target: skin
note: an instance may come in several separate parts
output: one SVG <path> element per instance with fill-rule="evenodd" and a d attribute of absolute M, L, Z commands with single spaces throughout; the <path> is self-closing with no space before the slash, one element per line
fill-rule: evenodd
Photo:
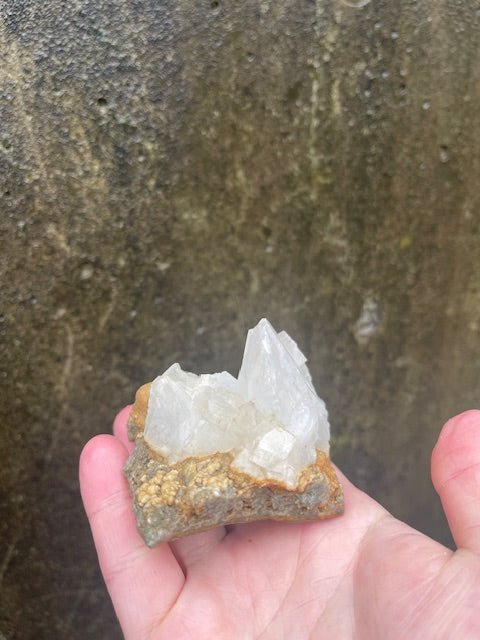
<path fill-rule="evenodd" d="M 113 436 L 99 435 L 86 444 L 80 460 L 81 491 L 106 585 L 127 640 L 216 639 L 234 640 L 377 639 L 459 640 L 480 638 L 480 411 L 469 411 L 450 420 L 443 428 L 432 455 L 432 480 L 439 495 L 458 550 L 452 551 L 401 522 L 339 473 L 345 494 L 345 514 L 337 519 L 299 524 L 267 522 L 221 527 L 149 550 L 137 532 L 127 485 L 121 469 L 132 447 L 125 436 L 129 406 L 116 417 Z"/>

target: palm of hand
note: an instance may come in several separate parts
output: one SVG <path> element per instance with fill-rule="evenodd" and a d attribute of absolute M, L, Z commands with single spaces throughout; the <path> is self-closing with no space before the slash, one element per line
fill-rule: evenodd
<path fill-rule="evenodd" d="M 266 522 L 216 529 L 149 550 L 136 532 L 130 497 L 120 470 L 126 457 L 126 410 L 119 415 L 115 424 L 116 437 L 98 436 L 85 447 L 81 464 L 82 493 L 93 531 L 102 570 L 126 638 L 138 640 L 183 638 L 248 639 L 358 638 L 459 639 L 480 637 L 480 617 L 477 610 L 480 599 L 480 476 L 480 414 L 471 411 L 446 425 L 433 456 L 433 476 L 460 551 L 454 553 L 399 521 L 341 476 L 347 504 L 344 516 L 332 520 L 299 524 Z M 464 506 L 454 503 L 462 498 Z"/>

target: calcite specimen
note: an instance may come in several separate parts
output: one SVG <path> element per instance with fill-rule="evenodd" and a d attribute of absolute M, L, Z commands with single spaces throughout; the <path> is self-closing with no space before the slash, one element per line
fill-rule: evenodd
<path fill-rule="evenodd" d="M 152 382 L 139 388 L 128 424 L 129 438 L 135 442 L 135 448 L 124 468 L 130 487 L 139 532 L 149 546 L 220 525 L 265 519 L 286 520 L 304 520 L 330 517 L 343 513 L 343 494 L 329 459 L 329 424 L 325 405 L 315 392 L 304 356 L 296 344 L 285 332 L 277 333 L 264 318 L 248 335 L 242 365 L 237 379 L 227 373 L 197 375 L 183 371 L 177 363 Z"/>

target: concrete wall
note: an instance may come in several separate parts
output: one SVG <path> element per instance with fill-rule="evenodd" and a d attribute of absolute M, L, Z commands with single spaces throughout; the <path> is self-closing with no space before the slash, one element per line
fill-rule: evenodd
<path fill-rule="evenodd" d="M 244 1 L 102 0 L 5 0 L 0 6 L 0 395 L 2 515 L 0 521 L 1 638 L 117 638 L 119 633 L 102 584 L 78 493 L 77 460 L 83 443 L 94 434 L 108 430 L 116 410 L 131 401 L 136 388 L 175 361 L 196 372 L 238 368 L 246 329 L 263 316 L 292 333 L 308 356 L 316 387 L 327 402 L 333 428 L 333 457 L 347 474 L 399 516 L 444 542 L 450 538 L 429 479 L 429 455 L 443 421 L 456 412 L 478 405 L 480 360 L 477 356 L 480 322 L 480 16 L 477 2 L 449 0 L 248 0 Z"/>

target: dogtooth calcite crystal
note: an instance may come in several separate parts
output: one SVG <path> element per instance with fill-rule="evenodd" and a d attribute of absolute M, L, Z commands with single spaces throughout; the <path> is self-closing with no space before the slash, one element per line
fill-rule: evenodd
<path fill-rule="evenodd" d="M 325 405 L 315 392 L 304 355 L 286 332 L 277 333 L 265 318 L 248 332 L 242 364 L 237 379 L 227 372 L 197 375 L 184 371 L 177 362 L 153 381 L 139 390 L 128 424 L 129 436 L 137 444 L 124 469 L 130 485 L 139 531 L 149 546 L 222 524 L 264 519 L 295 520 L 322 518 L 343 513 L 343 495 L 334 470 L 329 461 L 329 424 Z"/>

